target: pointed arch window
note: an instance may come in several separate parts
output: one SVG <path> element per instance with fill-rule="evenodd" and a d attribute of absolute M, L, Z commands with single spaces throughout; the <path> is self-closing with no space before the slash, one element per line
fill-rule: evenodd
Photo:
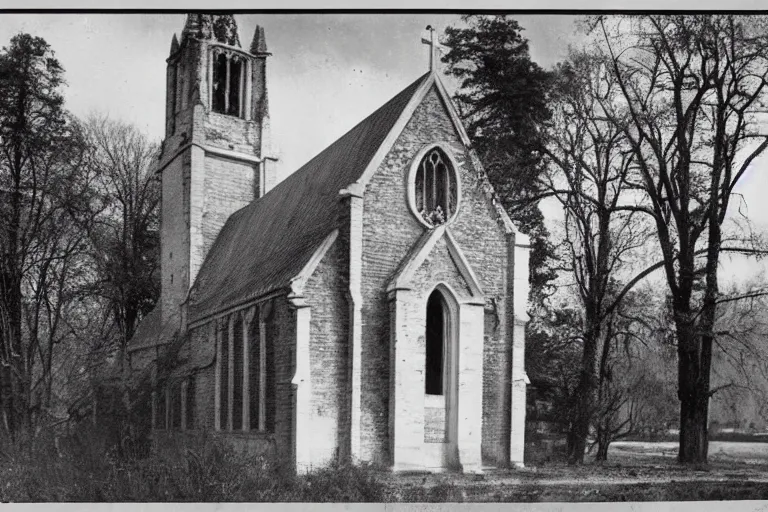
<path fill-rule="evenodd" d="M 426 225 L 432 227 L 448 222 L 455 214 L 458 208 L 459 192 L 459 184 L 457 175 L 451 160 L 440 147 L 435 146 L 428 150 L 418 162 L 412 182 L 410 194 L 412 198 L 412 206 L 415 212 Z"/>

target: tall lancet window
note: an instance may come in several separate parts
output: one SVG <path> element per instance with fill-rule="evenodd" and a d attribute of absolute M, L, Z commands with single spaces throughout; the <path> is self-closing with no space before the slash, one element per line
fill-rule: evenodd
<path fill-rule="evenodd" d="M 457 209 L 458 195 L 458 187 L 456 174 L 448 158 L 440 148 L 436 147 L 427 152 L 419 164 L 415 178 L 414 189 L 415 207 L 422 219 L 429 225 L 433 226 L 445 223 L 453 216 Z"/>
<path fill-rule="evenodd" d="M 445 347 L 447 307 L 440 292 L 435 290 L 430 296 L 427 303 L 426 322 L 425 387 L 425 393 L 431 395 L 444 395 L 444 379 Z"/>

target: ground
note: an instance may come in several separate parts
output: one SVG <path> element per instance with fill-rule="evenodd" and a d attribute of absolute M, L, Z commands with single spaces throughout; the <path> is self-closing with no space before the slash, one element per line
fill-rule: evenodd
<path fill-rule="evenodd" d="M 609 453 L 609 461 L 602 464 L 588 463 L 580 467 L 570 467 L 560 462 L 541 462 L 522 469 L 494 470 L 481 475 L 459 474 L 398 473 L 366 467 L 334 466 L 296 477 L 291 465 L 279 459 L 253 457 L 234 451 L 230 445 L 213 441 L 189 445 L 184 449 L 140 455 L 129 447 L 123 455 L 108 447 L 108 440 L 95 429 L 85 428 L 71 438 L 57 443 L 43 435 L 11 444 L 0 437 L 0 502 L 279 502 L 288 501 L 311 502 L 541 502 L 759 500 L 768 499 L 768 443 L 711 442 L 711 463 L 701 468 L 683 468 L 675 462 L 676 448 L 674 443 L 615 442 Z"/>
<path fill-rule="evenodd" d="M 617 442 L 611 445 L 608 461 L 602 464 L 590 463 L 575 468 L 562 463 L 546 463 L 519 469 L 489 471 L 482 475 L 424 474 L 389 475 L 384 477 L 388 485 L 396 489 L 395 498 L 407 501 L 466 501 L 472 502 L 499 501 L 547 502 L 572 501 L 626 501 L 752 499 L 768 499 L 768 443 L 710 442 L 710 462 L 705 468 L 684 468 L 676 463 L 677 446 L 675 442 L 652 443 L 648 442 Z"/>

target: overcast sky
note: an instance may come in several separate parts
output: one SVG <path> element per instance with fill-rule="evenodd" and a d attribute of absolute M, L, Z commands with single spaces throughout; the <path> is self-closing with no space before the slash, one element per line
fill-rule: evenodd
<path fill-rule="evenodd" d="M 264 25 L 269 50 L 273 55 L 268 62 L 268 88 L 273 139 L 279 150 L 281 173 L 294 171 L 427 70 L 429 50 L 421 42 L 427 24 L 432 24 L 441 34 L 446 26 L 460 22 L 458 16 L 439 14 L 300 14 L 286 15 L 264 14 L 236 15 L 243 48 L 249 48 L 256 24 Z M 95 111 L 135 123 L 152 138 L 159 140 L 164 135 L 165 63 L 173 34 L 180 34 L 185 18 L 183 14 L 0 14 L 0 45 L 5 46 L 15 33 L 27 32 L 44 37 L 52 46 L 63 66 L 68 84 L 65 94 L 67 108 L 80 117 Z M 573 16 L 547 15 L 516 15 L 530 41 L 532 58 L 547 69 L 565 56 L 569 44 L 578 44 Z M 745 196 L 751 219 L 768 227 L 768 177 L 765 171 L 766 162 L 755 163 L 739 189 Z M 724 277 L 750 275 L 760 266 L 741 261 L 724 269 Z M 544 211 L 551 219 L 555 212 Z"/>

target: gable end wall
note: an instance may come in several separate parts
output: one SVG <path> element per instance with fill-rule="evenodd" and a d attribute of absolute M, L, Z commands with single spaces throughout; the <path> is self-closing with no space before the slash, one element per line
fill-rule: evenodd
<path fill-rule="evenodd" d="M 459 215 L 449 227 L 477 276 L 487 300 L 484 344 L 483 413 L 482 437 L 484 463 L 503 466 L 508 461 L 510 421 L 510 364 L 511 350 L 505 332 L 507 248 L 505 234 L 488 199 L 479 187 L 479 178 L 439 96 L 434 87 L 426 96 L 370 181 L 365 191 L 363 225 L 362 288 L 363 305 L 362 346 L 362 412 L 361 425 L 362 455 L 364 460 L 387 465 L 391 463 L 388 434 L 388 415 L 390 316 L 386 287 L 403 259 L 425 229 L 408 208 L 406 189 L 407 174 L 415 154 L 428 143 L 443 142 L 449 145 L 459 165 L 462 193 Z M 493 321 L 497 310 L 502 321 Z"/>

